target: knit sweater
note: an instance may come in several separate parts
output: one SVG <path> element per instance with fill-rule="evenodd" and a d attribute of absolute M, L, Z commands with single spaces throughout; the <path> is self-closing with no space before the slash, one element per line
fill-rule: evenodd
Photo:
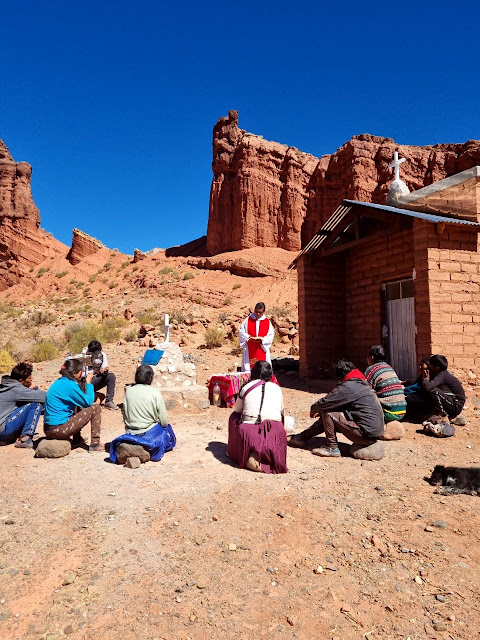
<path fill-rule="evenodd" d="M 125 394 L 123 405 L 124 419 L 127 433 L 138 434 L 144 433 L 155 425 L 160 424 L 165 428 L 168 424 L 168 417 L 164 401 L 160 390 L 149 385 L 141 384 L 137 384 L 128 388 Z"/>
<path fill-rule="evenodd" d="M 384 362 L 379 362 L 370 366 L 366 369 L 365 374 L 367 380 L 375 391 L 385 413 L 391 414 L 399 419 L 405 415 L 406 407 L 406 402 L 403 387 L 396 373 L 391 366 Z"/>

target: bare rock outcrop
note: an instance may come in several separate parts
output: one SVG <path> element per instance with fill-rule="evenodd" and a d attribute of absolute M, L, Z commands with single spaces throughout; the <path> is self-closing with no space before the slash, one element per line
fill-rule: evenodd
<path fill-rule="evenodd" d="M 40 228 L 40 213 L 33 200 L 31 189 L 32 166 L 25 162 L 15 162 L 4 142 L 0 140 L 0 291 L 4 290 L 18 282 L 22 276 L 28 276 L 31 268 L 39 264 L 47 258 L 56 256 L 64 252 L 65 245 L 57 241 L 49 234 Z"/>
<path fill-rule="evenodd" d="M 136 248 L 134 250 L 133 263 L 138 263 L 138 262 L 148 258 L 148 255 L 144 252 Z"/>
<path fill-rule="evenodd" d="M 70 263 L 73 265 L 79 264 L 83 259 L 96 253 L 105 246 L 98 240 L 80 230 L 75 228 L 73 230 L 72 245 L 67 257 Z"/>
<path fill-rule="evenodd" d="M 396 149 L 408 161 L 402 165 L 401 177 L 411 190 L 415 190 L 480 163 L 480 141 L 473 140 L 460 144 L 441 144 L 423 147 L 396 144 L 393 139 L 365 134 L 355 136 L 334 153 L 317 158 L 292 147 L 268 141 L 238 128 L 238 112 L 230 111 L 228 116 L 220 118 L 213 129 L 213 178 L 211 187 L 207 243 L 207 250 L 211 255 L 258 246 L 278 247 L 296 252 L 305 244 L 345 198 L 384 204 L 393 175 L 388 166 Z"/>
<path fill-rule="evenodd" d="M 225 258 L 219 256 L 208 258 L 196 258 L 188 260 L 188 264 L 199 269 L 211 270 L 228 271 L 235 275 L 247 277 L 262 277 L 278 275 L 278 273 L 258 263 L 254 263 L 244 258 Z"/>

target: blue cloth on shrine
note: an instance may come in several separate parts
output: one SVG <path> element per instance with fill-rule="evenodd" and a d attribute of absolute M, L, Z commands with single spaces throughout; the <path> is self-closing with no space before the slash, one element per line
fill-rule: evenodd
<path fill-rule="evenodd" d="M 144 433 L 139 435 L 130 434 L 126 433 L 114 439 L 110 445 L 110 458 L 111 462 L 116 463 L 117 459 L 117 447 L 122 443 L 134 444 L 143 446 L 150 453 L 151 461 L 157 461 L 161 460 L 165 453 L 173 449 L 176 444 L 176 437 L 170 424 L 164 428 L 161 424 L 157 424 Z"/>
<path fill-rule="evenodd" d="M 164 350 L 151 349 L 147 349 L 141 362 L 141 365 L 146 365 L 155 366 L 158 364 L 164 353 Z"/>

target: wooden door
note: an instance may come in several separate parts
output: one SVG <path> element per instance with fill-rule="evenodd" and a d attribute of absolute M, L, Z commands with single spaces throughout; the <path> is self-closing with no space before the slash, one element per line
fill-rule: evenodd
<path fill-rule="evenodd" d="M 386 316 L 389 362 L 401 380 L 409 378 L 415 378 L 417 371 L 415 336 L 416 332 L 414 306 L 414 291 L 413 278 L 410 278 L 384 284 L 386 307 Z"/>

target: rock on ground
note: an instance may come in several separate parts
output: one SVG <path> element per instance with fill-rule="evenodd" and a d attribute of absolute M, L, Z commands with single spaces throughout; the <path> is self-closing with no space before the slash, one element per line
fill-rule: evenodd
<path fill-rule="evenodd" d="M 353 444 L 352 444 L 350 448 L 350 452 L 353 457 L 357 459 L 366 460 L 380 460 L 384 457 L 385 453 L 383 444 L 379 441 L 378 441 L 366 446 Z"/>
<path fill-rule="evenodd" d="M 135 457 L 139 459 L 141 463 L 149 462 L 150 458 L 150 454 L 143 446 L 139 445 L 132 444 L 126 443 L 121 443 L 117 448 L 117 460 L 119 464 L 125 464 L 128 458 Z"/>
<path fill-rule="evenodd" d="M 40 458 L 60 458 L 69 455 L 71 451 L 71 442 L 68 440 L 54 440 L 56 439 L 49 440 L 43 437 L 40 441 L 36 449 L 35 457 Z"/>
<path fill-rule="evenodd" d="M 405 434 L 405 427 L 400 422 L 396 421 L 392 421 L 385 425 L 385 430 L 384 434 L 380 439 L 385 441 L 394 440 L 400 440 Z"/>

